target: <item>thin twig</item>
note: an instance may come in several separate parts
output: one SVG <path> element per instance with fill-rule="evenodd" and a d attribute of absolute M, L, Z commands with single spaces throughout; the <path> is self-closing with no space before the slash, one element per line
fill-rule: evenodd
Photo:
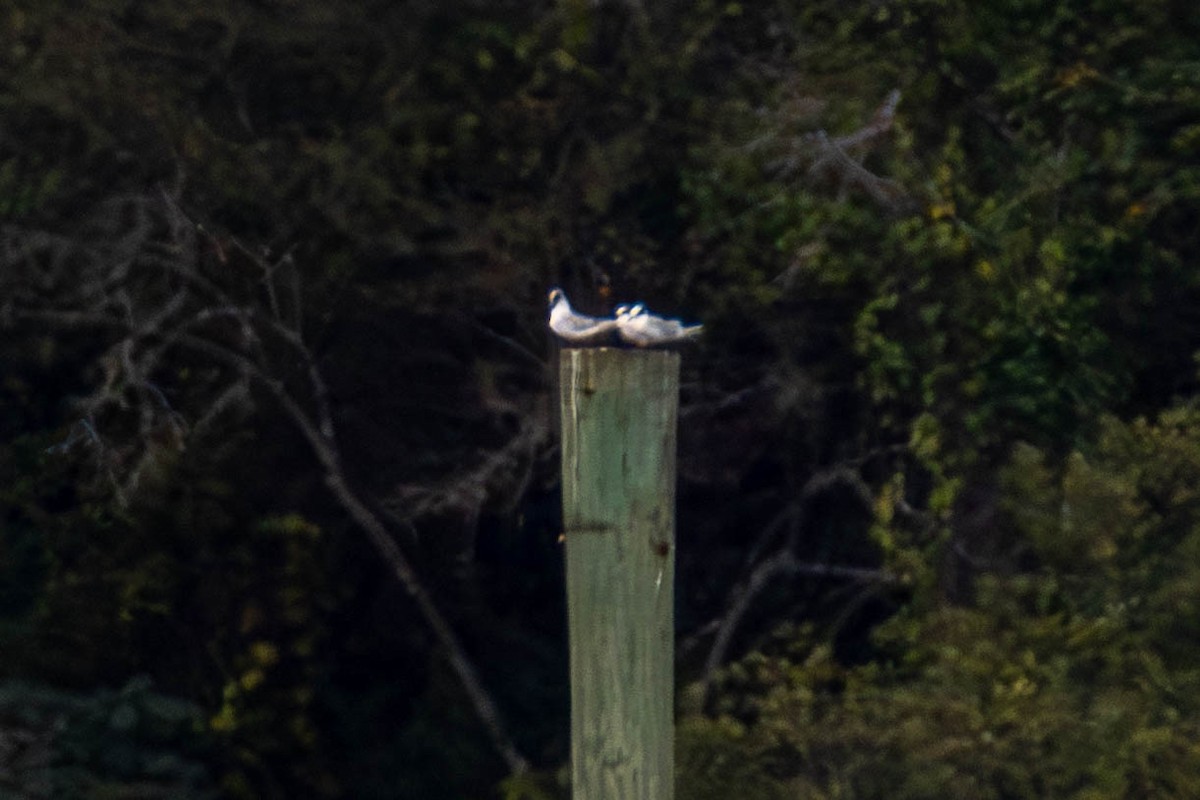
<path fill-rule="evenodd" d="M 853 468 L 894 449 L 887 446 L 814 474 L 806 481 L 794 503 L 771 520 L 760 535 L 754 549 L 755 556 L 772 540 L 776 538 L 778 530 L 786 526 L 789 533 L 774 554 L 758 562 L 747 578 L 734 588 L 704 665 L 701 683 L 707 696 L 718 668 L 723 664 L 735 633 L 756 597 L 775 579 L 787 575 L 803 575 L 809 577 L 885 583 L 893 583 L 898 579 L 888 571 L 871 568 L 804 562 L 797 560 L 794 552 L 806 523 L 805 515 L 813 500 L 835 487 L 843 487 L 852 491 L 860 503 L 870 509 L 874 497 L 859 474 Z"/>
<path fill-rule="evenodd" d="M 136 363 L 130 346 L 136 341 L 180 347 L 206 356 L 237 371 L 242 380 L 250 379 L 269 393 L 308 442 L 325 474 L 325 482 L 340 505 L 353 519 L 413 599 L 421 615 L 445 651 L 454 670 L 493 743 L 511 771 L 518 773 L 528 769 L 528 763 L 507 731 L 501 713 L 485 687 L 460 640 L 414 568 L 380 520 L 349 484 L 336 443 L 324 380 L 310 352 L 299 339 L 280 322 L 241 309 L 208 307 L 195 317 L 170 330 L 163 330 L 159 324 L 137 326 L 127 294 L 124 302 L 107 314 L 90 311 L 43 310 L 10 308 L 12 321 L 26 321 L 66 328 L 95 327 L 113 330 L 125 336 L 118 363 L 130 377 L 144 377 L 144 368 Z M 196 321 L 224 315 L 243 320 L 253 316 L 295 347 L 305 363 L 317 410 L 315 419 L 288 390 L 282 381 L 265 370 L 256 360 L 191 331 Z"/>

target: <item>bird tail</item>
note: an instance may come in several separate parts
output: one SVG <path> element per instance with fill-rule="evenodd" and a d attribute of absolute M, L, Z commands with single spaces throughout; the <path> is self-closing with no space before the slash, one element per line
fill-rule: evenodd
<path fill-rule="evenodd" d="M 699 338 L 702 334 L 704 325 L 697 324 L 699 325 L 685 326 L 680 333 L 680 338 L 683 340 L 691 340 Z"/>

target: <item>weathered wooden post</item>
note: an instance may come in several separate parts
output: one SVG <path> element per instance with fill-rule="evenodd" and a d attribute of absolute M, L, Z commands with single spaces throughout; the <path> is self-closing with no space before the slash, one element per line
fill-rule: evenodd
<path fill-rule="evenodd" d="M 573 797 L 577 800 L 670 800 L 674 797 L 673 650 L 674 528 L 676 437 L 680 356 L 664 350 L 564 349 L 561 354 L 561 393 L 563 500 L 570 657 Z"/>

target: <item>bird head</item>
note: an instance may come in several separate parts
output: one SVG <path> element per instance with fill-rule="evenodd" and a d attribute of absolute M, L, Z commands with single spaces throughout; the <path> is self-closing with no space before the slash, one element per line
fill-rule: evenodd
<path fill-rule="evenodd" d="M 548 294 L 548 301 L 550 306 L 553 307 L 561 301 L 566 301 L 566 297 L 562 290 L 558 288 L 552 288 Z"/>

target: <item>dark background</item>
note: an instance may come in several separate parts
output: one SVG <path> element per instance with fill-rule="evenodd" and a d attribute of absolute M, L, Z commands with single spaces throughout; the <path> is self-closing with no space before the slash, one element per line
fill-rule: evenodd
<path fill-rule="evenodd" d="M 557 348 L 545 328 L 545 292 L 560 285 L 579 309 L 600 314 L 629 299 L 706 325 L 706 339 L 684 355 L 679 461 L 677 643 L 679 797 L 1098 798 L 1199 796 L 1200 421 L 1194 409 L 1200 326 L 1196 236 L 1200 195 L 1200 33 L 1192 4 L 1165 0 L 805 2 L 175 2 L 7 0 L 0 13 L 0 792 L 19 797 L 565 798 L 569 744 L 557 440 Z"/>

